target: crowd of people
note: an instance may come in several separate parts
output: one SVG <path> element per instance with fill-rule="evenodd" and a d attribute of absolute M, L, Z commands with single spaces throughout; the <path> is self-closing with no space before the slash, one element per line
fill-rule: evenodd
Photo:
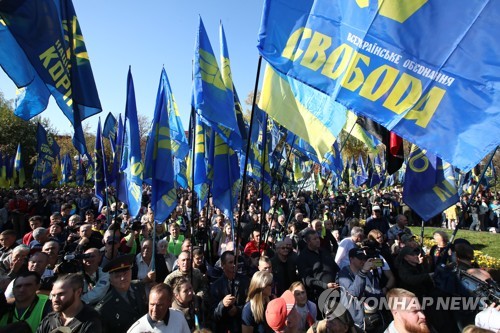
<path fill-rule="evenodd" d="M 495 296 L 500 300 L 499 271 L 481 269 L 475 264 L 473 246 L 466 239 L 457 239 L 450 245 L 448 229 L 461 228 L 496 232 L 499 228 L 499 194 L 482 191 L 471 201 L 465 194 L 459 202 L 436 217 L 433 223 L 442 228 L 434 233 L 435 246 L 425 250 L 407 225 L 420 225 L 419 217 L 401 201 L 401 189 L 389 191 L 349 191 L 282 193 L 271 198 L 271 209 L 264 213 L 255 186 L 250 184 L 242 206 L 234 211 L 234 221 L 210 204 L 198 211 L 192 207 L 196 200 L 188 190 L 178 191 L 178 206 L 166 221 L 155 222 L 150 200 L 151 188 L 143 187 L 142 208 L 137 216 L 132 216 L 127 205 L 116 200 L 110 190 L 106 207 L 98 201 L 91 188 L 24 189 L 0 191 L 0 308 L 0 332 L 200 332 L 450 332 L 494 332 L 500 330 L 500 313 L 494 304 Z M 458 297 L 464 300 L 482 297 L 483 302 L 472 308 L 458 307 L 453 309 L 440 307 L 440 300 Z M 463 279 L 490 288 L 490 299 L 463 287 Z"/>

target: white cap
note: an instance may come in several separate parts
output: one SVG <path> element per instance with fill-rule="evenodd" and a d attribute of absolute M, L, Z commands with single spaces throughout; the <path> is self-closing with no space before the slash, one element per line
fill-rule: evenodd
<path fill-rule="evenodd" d="M 378 210 L 380 211 L 381 210 L 380 206 L 376 205 L 372 207 L 372 209 L 373 211 Z"/>

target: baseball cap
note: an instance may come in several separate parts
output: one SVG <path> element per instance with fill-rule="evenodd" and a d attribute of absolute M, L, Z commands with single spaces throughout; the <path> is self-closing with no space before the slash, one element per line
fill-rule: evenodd
<path fill-rule="evenodd" d="M 415 239 L 416 237 L 413 235 L 411 235 L 406 233 L 401 236 L 401 242 L 405 243 Z"/>
<path fill-rule="evenodd" d="M 381 210 L 380 206 L 376 205 L 372 207 L 373 212 L 374 211 L 376 210 L 380 211 Z"/>
<path fill-rule="evenodd" d="M 291 291 L 286 290 L 280 297 L 272 300 L 268 303 L 265 313 L 266 321 L 270 328 L 277 332 L 281 331 L 285 328 L 286 322 L 287 317 L 295 306 L 295 298 Z"/>
<path fill-rule="evenodd" d="M 406 246 L 400 250 L 399 255 L 402 258 L 407 255 L 419 255 L 420 253 L 420 252 L 419 248 L 415 248 L 408 246 Z"/>
<path fill-rule="evenodd" d="M 367 256 L 364 249 L 358 248 L 354 248 L 350 250 L 348 254 L 349 256 L 349 258 L 355 257 L 358 259 L 362 260 L 366 260 L 367 258 Z"/>

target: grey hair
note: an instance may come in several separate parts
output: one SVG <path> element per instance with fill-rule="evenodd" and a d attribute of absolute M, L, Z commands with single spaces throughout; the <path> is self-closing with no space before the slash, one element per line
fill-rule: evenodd
<path fill-rule="evenodd" d="M 32 234 L 34 239 L 36 239 L 40 237 L 45 235 L 47 233 L 47 229 L 43 227 L 40 227 L 33 230 L 33 234 Z"/>

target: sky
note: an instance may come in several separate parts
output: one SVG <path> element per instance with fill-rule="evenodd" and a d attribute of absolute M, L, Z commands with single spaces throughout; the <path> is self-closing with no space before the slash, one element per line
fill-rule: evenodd
<path fill-rule="evenodd" d="M 164 66 L 174 94 L 185 129 L 187 130 L 191 99 L 192 75 L 192 64 L 196 36 L 200 15 L 203 21 L 216 57 L 220 61 L 219 21 L 224 25 L 234 83 L 243 105 L 246 96 L 254 89 L 258 60 L 257 41 L 263 4 L 263 0 L 189 0 L 185 1 L 171 0 L 126 1 L 110 0 L 72 0 L 83 33 L 103 111 L 83 122 L 90 126 L 91 132 L 95 132 L 99 116 L 103 122 L 110 111 L 116 116 L 125 111 L 127 73 L 130 65 L 134 81 L 138 114 L 146 115 L 149 119 L 153 118 L 157 91 L 162 67 Z M 71 124 L 51 97 L 48 108 L 41 115 L 49 120 L 60 134 L 72 134 Z M 16 86 L 0 69 L 0 89 L 6 99 L 14 99 Z M 242 105 L 245 110 L 250 106 Z"/>

